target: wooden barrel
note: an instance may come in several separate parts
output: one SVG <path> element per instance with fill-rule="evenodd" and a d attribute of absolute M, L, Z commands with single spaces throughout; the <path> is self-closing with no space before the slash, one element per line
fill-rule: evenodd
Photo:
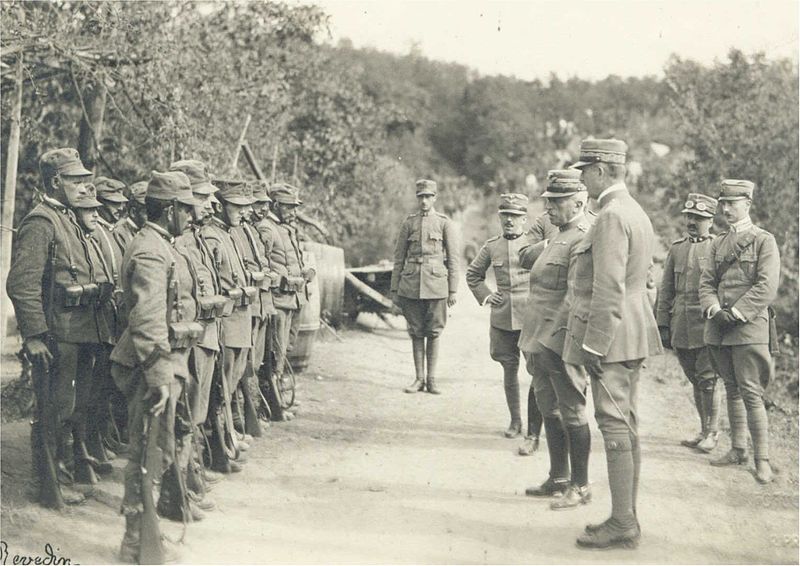
<path fill-rule="evenodd" d="M 319 287 L 320 299 L 320 312 L 334 320 L 340 319 L 343 310 L 345 269 L 344 252 L 342 248 L 314 242 L 304 242 L 303 246 L 306 254 L 313 253 L 317 271 L 316 281 Z"/>
<path fill-rule="evenodd" d="M 320 326 L 320 303 L 321 295 L 317 277 L 307 285 L 308 293 L 308 300 L 303 306 L 292 325 L 297 325 L 298 333 L 291 350 L 287 355 L 288 360 L 294 372 L 301 372 L 308 366 L 313 350 L 314 342 Z M 307 250 L 304 254 L 305 264 L 311 267 L 317 267 L 314 253 Z"/>

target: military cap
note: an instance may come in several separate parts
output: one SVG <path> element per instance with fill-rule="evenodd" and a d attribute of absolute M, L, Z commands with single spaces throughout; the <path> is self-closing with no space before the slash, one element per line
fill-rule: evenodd
<path fill-rule="evenodd" d="M 129 200 L 134 200 L 140 204 L 144 204 L 147 191 L 148 181 L 140 181 L 135 183 L 134 183 L 127 188 L 127 193 Z"/>
<path fill-rule="evenodd" d="M 500 195 L 500 202 L 498 212 L 507 214 L 522 215 L 527 214 L 527 207 L 529 200 L 526 195 L 517 193 L 506 193 Z"/>
<path fill-rule="evenodd" d="M 81 209 L 86 209 L 97 208 L 103 205 L 97 200 L 97 193 L 95 185 L 88 183 L 78 188 L 77 192 L 69 198 L 72 208 Z"/>
<path fill-rule="evenodd" d="M 250 188 L 244 180 L 236 179 L 215 179 L 214 183 L 218 188 L 215 194 L 219 201 L 226 202 L 242 206 L 250 205 L 255 202 Z"/>
<path fill-rule="evenodd" d="M 416 196 L 429 195 L 437 195 L 438 190 L 437 183 L 434 181 L 426 179 L 421 179 L 415 182 L 416 192 Z"/>
<path fill-rule="evenodd" d="M 104 201 L 122 203 L 129 201 L 124 194 L 125 184 L 120 181 L 106 177 L 101 176 L 95 178 L 94 182 L 97 192 L 97 198 Z"/>
<path fill-rule="evenodd" d="M 292 205 L 300 205 L 303 203 L 299 198 L 299 190 L 295 187 L 285 182 L 281 182 L 272 185 L 270 189 L 269 195 L 272 200 L 277 203 Z"/>
<path fill-rule="evenodd" d="M 541 196 L 547 198 L 558 198 L 571 196 L 587 189 L 581 182 L 581 171 L 577 169 L 563 169 L 561 170 L 549 170 L 547 176 L 547 187 L 545 191 Z"/>
<path fill-rule="evenodd" d="M 191 205 L 202 205 L 202 201 L 198 199 L 193 195 L 189 179 L 184 173 L 175 171 L 165 172 L 152 171 L 150 179 L 148 183 L 146 196 L 154 199 L 170 201 L 175 200 L 184 204 Z"/>
<path fill-rule="evenodd" d="M 218 189 L 211 184 L 211 180 L 204 163 L 198 160 L 181 160 L 173 163 L 169 166 L 170 171 L 181 171 L 189 177 L 192 188 L 192 192 L 199 195 L 208 195 L 213 193 Z"/>
<path fill-rule="evenodd" d="M 67 176 L 90 176 L 94 174 L 85 168 L 81 160 L 78 151 L 72 148 L 59 148 L 61 149 L 50 150 L 44 153 L 40 158 L 39 163 L 40 171 L 43 177 L 49 177 L 56 174 Z"/>
<path fill-rule="evenodd" d="M 252 192 L 255 201 L 261 203 L 272 202 L 272 200 L 267 193 L 268 184 L 266 181 L 258 180 L 251 183 Z"/>
<path fill-rule="evenodd" d="M 752 199 L 752 195 L 756 185 L 753 182 L 746 180 L 726 179 L 721 182 L 721 187 L 718 199 L 720 201 L 728 201 L 746 199 Z"/>
<path fill-rule="evenodd" d="M 619 164 L 625 164 L 628 147 L 624 141 L 615 139 L 586 139 L 581 142 L 579 161 L 572 165 L 572 168 L 579 169 L 588 165 L 599 162 Z"/>
<path fill-rule="evenodd" d="M 690 193 L 687 197 L 683 210 L 681 212 L 709 218 L 713 218 L 716 213 L 717 205 L 718 205 L 717 200 L 712 197 L 703 194 L 695 193 Z"/>

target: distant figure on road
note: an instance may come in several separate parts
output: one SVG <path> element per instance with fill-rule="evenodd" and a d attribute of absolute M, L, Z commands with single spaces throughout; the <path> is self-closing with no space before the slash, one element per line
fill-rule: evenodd
<path fill-rule="evenodd" d="M 715 367 L 721 376 L 726 389 L 728 414 L 731 430 L 732 449 L 711 464 L 721 466 L 744 464 L 747 460 L 747 427 L 753 440 L 757 482 L 768 483 L 773 479 L 768 450 L 769 436 L 767 416 L 763 395 L 772 373 L 772 353 L 777 345 L 773 311 L 770 306 L 777 296 L 780 271 L 779 249 L 773 235 L 752 223 L 749 214 L 755 185 L 751 181 L 727 179 L 722 182 L 718 202 L 731 229 L 711 242 L 709 260 L 702 271 L 699 293 L 701 307 L 707 320 L 703 334 Z"/>
<path fill-rule="evenodd" d="M 434 181 L 425 179 L 415 182 L 419 211 L 408 216 L 401 226 L 395 248 L 391 287 L 392 300 L 400 306 L 407 321 L 408 331 L 411 338 L 416 376 L 415 380 L 405 391 L 409 393 L 424 391 L 434 394 L 440 394 L 435 381 L 440 335 L 445 326 L 447 318 L 447 308 L 455 305 L 458 280 L 459 248 L 456 230 L 449 218 L 433 209 L 437 194 L 437 185 Z M 427 382 L 425 370 L 427 361 Z"/>
<path fill-rule="evenodd" d="M 518 371 L 520 358 L 518 343 L 525 313 L 525 307 L 528 296 L 528 270 L 520 265 L 519 252 L 527 244 L 524 234 L 528 219 L 527 210 L 528 196 L 512 193 L 501 195 L 498 213 L 503 233 L 487 240 L 466 270 L 466 278 L 468 286 L 481 306 L 489 305 L 491 309 L 490 334 L 490 357 L 503 366 L 504 389 L 511 420 L 505 435 L 508 439 L 521 435 L 522 427 Z M 494 270 L 496 290 L 492 291 L 486 283 L 486 274 L 490 267 Z"/>
<path fill-rule="evenodd" d="M 719 419 L 721 396 L 721 389 L 717 387 L 718 377 L 714 369 L 703 337 L 705 322 L 700 304 L 699 293 L 700 276 L 704 263 L 710 260 L 709 252 L 714 236 L 708 233 L 718 206 L 716 199 L 702 194 L 690 193 L 682 209 L 688 235 L 672 243 L 666 259 L 659 295 L 658 308 L 656 316 L 662 343 L 665 348 L 674 349 L 683 371 L 693 386 L 694 398 L 701 425 L 700 431 L 693 439 L 681 441 L 682 445 L 708 453 L 716 447 L 719 435 Z"/>
<path fill-rule="evenodd" d="M 589 198 L 596 198 L 599 206 L 597 219 L 587 235 L 575 249 L 575 281 L 567 326 L 563 358 L 569 364 L 582 365 L 590 375 L 596 420 L 604 438 L 612 505 L 611 517 L 601 524 L 589 525 L 576 542 L 580 548 L 636 547 L 641 537 L 636 505 L 641 461 L 641 451 L 638 433 L 638 384 L 641 367 L 646 357 L 661 352 L 660 340 L 646 285 L 655 247 L 655 236 L 649 217 L 628 191 L 625 183 L 627 143 L 613 139 L 587 139 L 582 142 L 579 160 L 573 167 L 582 170 L 581 181 L 587 187 Z"/>

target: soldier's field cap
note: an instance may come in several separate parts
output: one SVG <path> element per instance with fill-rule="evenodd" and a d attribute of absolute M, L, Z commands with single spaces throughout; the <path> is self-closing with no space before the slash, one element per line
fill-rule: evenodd
<path fill-rule="evenodd" d="M 628 147 L 624 141 L 615 139 L 586 139 L 581 142 L 579 160 L 571 168 L 579 169 L 597 162 L 620 164 L 625 164 Z"/>
<path fill-rule="evenodd" d="M 95 178 L 94 183 L 97 193 L 97 199 L 110 202 L 123 203 L 128 202 L 128 198 L 124 195 L 125 185 L 123 182 L 103 176 Z"/>
<path fill-rule="evenodd" d="M 242 206 L 252 205 L 255 201 L 252 195 L 252 191 L 246 182 L 240 179 L 215 179 L 214 183 L 218 189 L 215 194 L 216 198 L 220 201 Z"/>
<path fill-rule="evenodd" d="M 101 207 L 102 205 L 97 199 L 97 193 L 96 188 L 91 182 L 80 187 L 77 192 L 70 197 L 71 207 L 79 209 L 89 209 Z"/>
<path fill-rule="evenodd" d="M 712 197 L 703 194 L 695 193 L 690 193 L 687 197 L 682 213 L 687 213 L 708 218 L 713 218 L 716 213 L 718 203 L 717 200 Z"/>
<path fill-rule="evenodd" d="M 274 202 L 283 204 L 299 206 L 303 203 L 299 198 L 299 191 L 296 187 L 284 182 L 276 183 L 271 186 L 269 196 Z"/>
<path fill-rule="evenodd" d="M 752 199 L 752 195 L 756 185 L 752 182 L 747 180 L 726 179 L 721 182 L 720 194 L 719 192 L 718 200 L 723 201 L 728 201 L 746 199 Z"/>
<path fill-rule="evenodd" d="M 529 200 L 526 195 L 517 193 L 506 193 L 500 195 L 500 202 L 498 212 L 507 214 L 522 215 L 527 214 L 527 207 Z"/>
<path fill-rule="evenodd" d="M 134 183 L 128 187 L 128 198 L 135 201 L 140 204 L 145 204 L 145 198 L 147 193 L 148 181 L 140 181 L 135 183 Z"/>
<path fill-rule="evenodd" d="M 416 196 L 429 195 L 433 196 L 437 195 L 438 189 L 436 182 L 428 179 L 421 179 L 416 181 L 415 185 L 416 189 Z"/>
<path fill-rule="evenodd" d="M 152 171 L 151 176 L 147 188 L 147 197 L 167 201 L 176 200 L 182 204 L 202 206 L 202 201 L 198 199 L 193 195 L 189 179 L 184 173 L 171 171 L 162 173 L 157 171 Z"/>
<path fill-rule="evenodd" d="M 93 175 L 93 173 L 85 168 L 81 161 L 78 151 L 72 148 L 61 148 L 47 151 L 41 156 L 39 161 L 40 171 L 43 176 L 50 176 L 55 174 L 59 174 L 65 176 L 75 176 L 80 177 Z"/>
<path fill-rule="evenodd" d="M 549 170 L 547 177 L 547 187 L 545 191 L 541 196 L 545 198 L 558 198 L 571 196 L 587 189 L 581 182 L 581 171 L 577 169 L 562 169 L 560 170 Z"/>
<path fill-rule="evenodd" d="M 272 202 L 272 200 L 267 193 L 268 183 L 265 181 L 258 180 L 251 183 L 253 197 L 257 203 L 263 203 Z"/>
<path fill-rule="evenodd" d="M 215 193 L 218 188 L 211 184 L 211 180 L 204 163 L 198 160 L 181 160 L 173 163 L 169 166 L 170 171 L 179 171 L 185 174 L 190 180 L 193 193 L 204 196 Z"/>

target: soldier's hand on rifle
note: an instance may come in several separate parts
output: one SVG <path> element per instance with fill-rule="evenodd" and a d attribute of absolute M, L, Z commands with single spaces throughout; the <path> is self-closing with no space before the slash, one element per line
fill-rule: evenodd
<path fill-rule="evenodd" d="M 503 296 L 501 291 L 496 291 L 490 295 L 487 299 L 487 303 L 492 306 L 500 306 L 503 301 Z"/>
<path fill-rule="evenodd" d="M 32 364 L 42 367 L 46 372 L 49 368 L 50 363 L 53 359 L 53 356 L 44 342 L 44 341 L 39 338 L 33 337 L 25 341 L 23 347 L 28 358 Z"/>
<path fill-rule="evenodd" d="M 456 303 L 457 302 L 456 295 L 455 293 L 449 293 L 448 300 L 447 298 L 447 303 L 448 307 L 453 307 Z"/>
<path fill-rule="evenodd" d="M 157 401 L 150 410 L 150 413 L 154 416 L 159 416 L 165 409 L 170 397 L 169 385 L 157 386 L 149 387 L 143 399 L 147 400 L 154 397 Z"/>

